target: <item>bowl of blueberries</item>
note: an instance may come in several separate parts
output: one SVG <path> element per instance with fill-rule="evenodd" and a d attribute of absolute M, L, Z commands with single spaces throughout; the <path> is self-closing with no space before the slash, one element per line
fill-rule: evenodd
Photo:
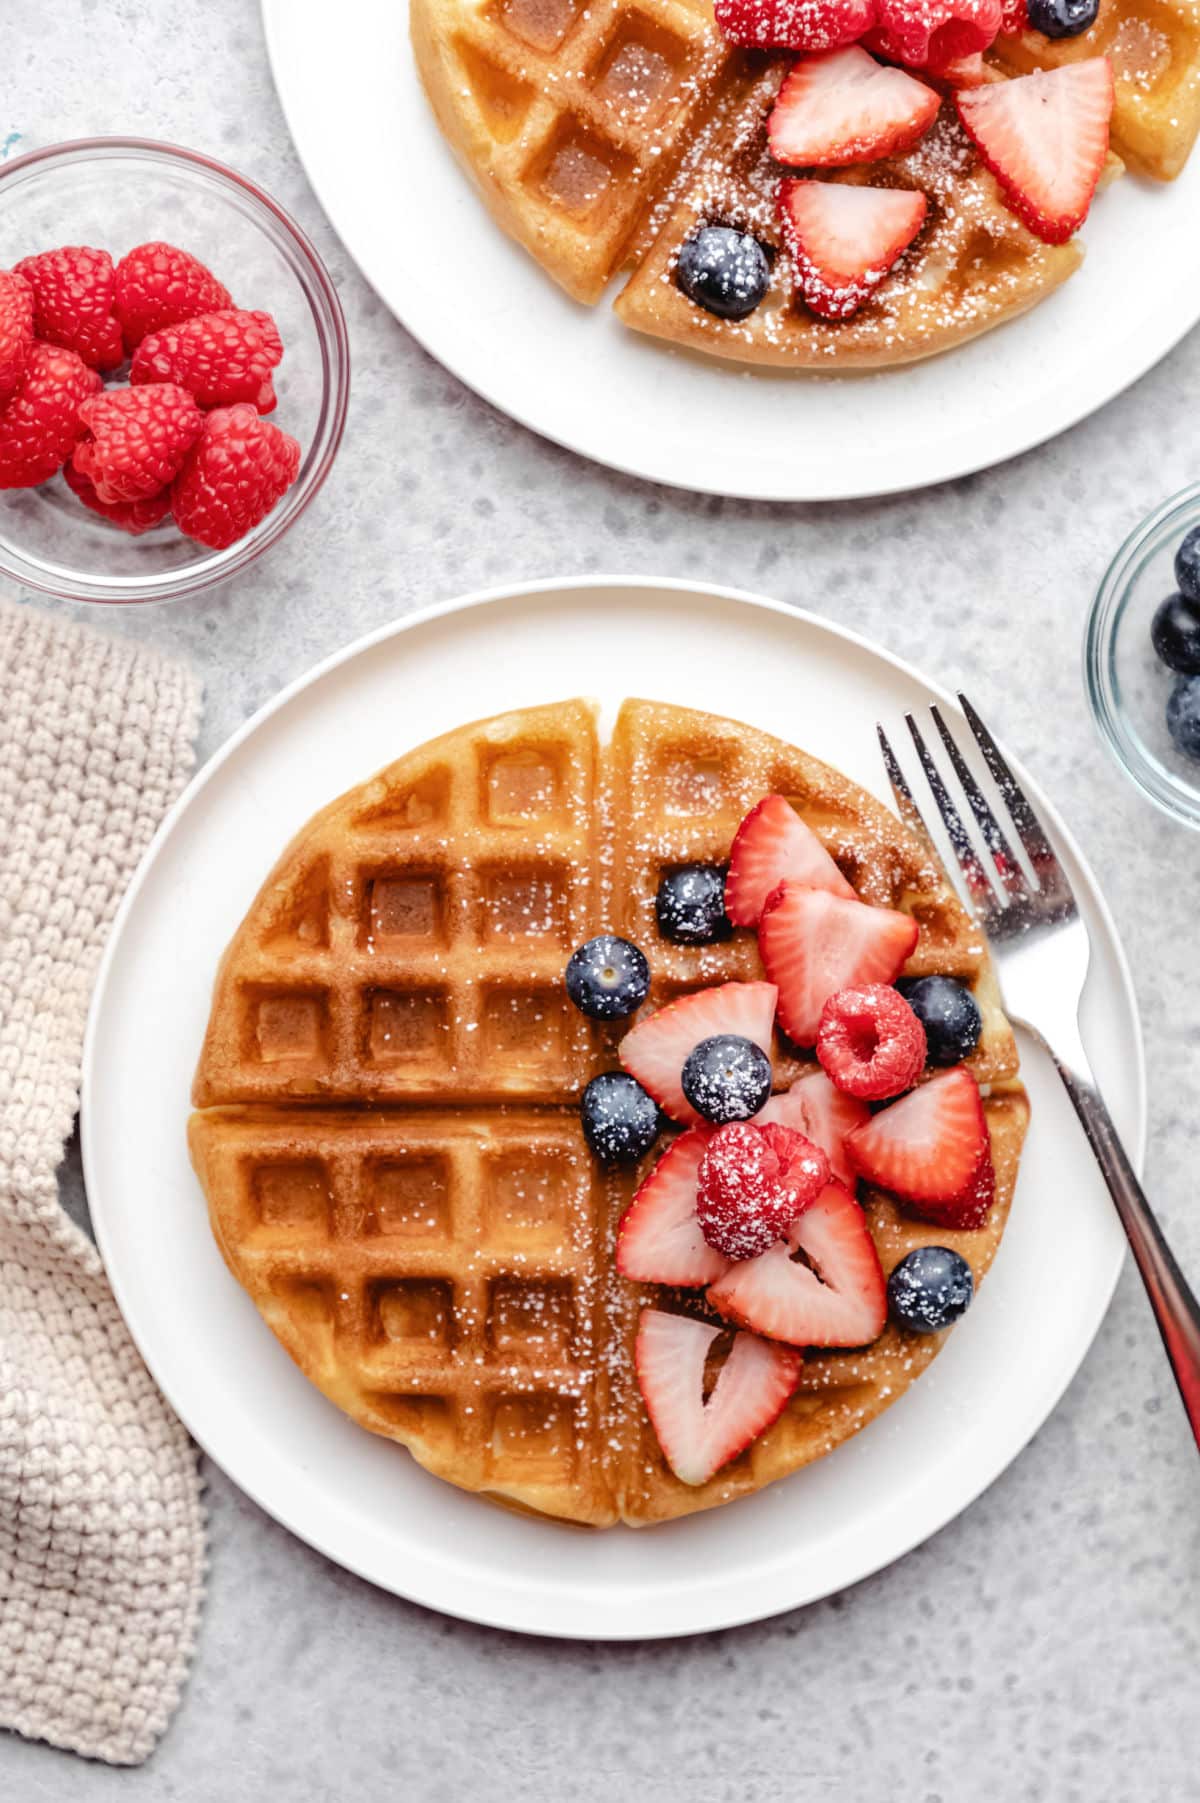
<path fill-rule="evenodd" d="M 1167 500 L 1131 534 L 1110 565 L 1091 608 L 1084 641 L 1084 675 L 1089 702 L 1101 737 L 1125 773 L 1164 813 L 1200 829 L 1200 482 Z"/>

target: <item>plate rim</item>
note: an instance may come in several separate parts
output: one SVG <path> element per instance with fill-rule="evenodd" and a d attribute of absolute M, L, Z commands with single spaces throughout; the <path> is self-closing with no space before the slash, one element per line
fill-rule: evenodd
<path fill-rule="evenodd" d="M 105 943 L 90 1000 L 81 1063 L 80 1139 L 85 1185 L 97 1247 L 122 1318 L 157 1388 L 195 1442 L 237 1488 L 282 1527 L 334 1563 L 397 1597 L 479 1625 L 559 1639 L 618 1641 L 670 1639 L 744 1625 L 819 1601 L 887 1568 L 932 1537 L 973 1504 L 1020 1455 L 1057 1407 L 1080 1369 L 1106 1317 L 1127 1253 L 1120 1245 L 1092 1331 L 1055 1387 L 1045 1410 L 1022 1422 L 1014 1445 L 982 1461 L 983 1474 L 969 1496 L 936 1513 L 877 1558 L 872 1553 L 856 1578 L 829 1589 L 733 1605 L 724 1600 L 691 1618 L 625 1628 L 620 1622 L 548 1621 L 537 1614 L 537 1594 L 511 1587 L 505 1594 L 507 1606 L 471 1604 L 469 1586 L 449 1604 L 435 1583 L 422 1583 L 420 1571 L 406 1572 L 404 1586 L 371 1570 L 318 1528 L 297 1525 L 292 1508 L 235 1474 L 195 1429 L 157 1374 L 152 1358 L 125 1306 L 123 1279 L 112 1261 L 105 1205 L 93 1180 L 97 1159 L 92 1096 L 108 986 L 128 921 L 153 868 L 180 821 L 220 771 L 261 727 L 311 686 L 382 644 L 441 618 L 552 594 L 608 588 L 699 595 L 795 620 L 885 663 L 944 703 L 956 707 L 955 695 L 915 666 L 854 629 L 808 610 L 736 587 L 677 578 L 596 573 L 492 585 L 440 601 L 379 626 L 320 659 L 269 698 L 200 766 L 162 819 L 121 900 Z M 1090 864 L 1056 807 L 1037 783 L 1030 781 L 1032 793 L 1075 859 L 1107 940 L 1134 1032 L 1132 1065 L 1137 1128 L 1129 1154 L 1139 1176 L 1145 1163 L 1148 1127 L 1144 1037 L 1131 970 L 1111 909 Z M 1022 780 L 1029 780 L 1018 758 L 1008 759 Z"/>

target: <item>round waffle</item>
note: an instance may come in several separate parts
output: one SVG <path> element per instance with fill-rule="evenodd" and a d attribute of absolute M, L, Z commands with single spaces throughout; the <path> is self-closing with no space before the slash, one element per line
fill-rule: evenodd
<path fill-rule="evenodd" d="M 437 1476 L 516 1506 L 593 1525 L 657 1522 L 744 1496 L 831 1450 L 896 1398 L 937 1352 L 941 1336 L 915 1340 L 890 1328 L 866 1350 L 808 1355 L 798 1391 L 775 1427 L 702 1487 L 684 1486 L 666 1467 L 637 1390 L 630 1348 L 643 1303 L 703 1310 L 702 1300 L 625 1283 L 614 1271 L 611 1237 L 642 1173 L 603 1173 L 582 1142 L 576 1099 L 591 1075 L 614 1064 L 621 1029 L 585 1021 L 568 1004 L 561 976 L 570 950 L 605 924 L 648 948 L 655 979 L 649 1007 L 708 984 L 761 974 L 751 934 L 700 949 L 666 945 L 655 934 L 653 902 L 661 871 L 683 861 L 724 861 L 739 820 L 767 792 L 787 795 L 864 898 L 912 913 L 922 930 L 908 973 L 947 972 L 972 985 L 985 1025 L 971 1064 L 985 1089 L 997 1198 L 987 1225 L 972 1233 L 929 1228 L 869 1192 L 864 1203 L 885 1270 L 919 1243 L 952 1244 L 984 1276 L 1008 1215 L 1027 1115 L 1015 1048 L 979 934 L 923 846 L 866 793 L 808 755 L 735 722 L 658 703 L 626 702 L 609 745 L 600 745 L 591 707 L 572 701 L 467 726 L 415 751 L 314 817 L 274 868 L 223 959 L 196 1079 L 189 1143 L 224 1258 L 303 1371 L 357 1422 L 401 1442 Z M 777 1046 L 776 1088 L 804 1081 L 815 1065 Z"/>

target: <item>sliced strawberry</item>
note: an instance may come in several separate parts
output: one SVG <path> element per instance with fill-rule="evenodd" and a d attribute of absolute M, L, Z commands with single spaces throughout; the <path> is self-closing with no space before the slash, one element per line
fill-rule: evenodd
<path fill-rule="evenodd" d="M 713 0 L 717 25 L 727 39 L 738 45 L 819 53 L 857 40 L 874 23 L 876 0 Z"/>
<path fill-rule="evenodd" d="M 1001 186 L 1007 204 L 1040 239 L 1053 244 L 1066 242 L 1084 221 L 1107 158 L 1114 91 L 1111 65 L 1106 57 L 1095 57 L 955 94 L 955 102 L 961 122 Z"/>
<path fill-rule="evenodd" d="M 970 56 L 962 57 L 931 69 L 930 73 L 953 88 L 970 88 L 980 86 L 987 78 L 983 55 L 980 51 Z"/>
<path fill-rule="evenodd" d="M 675 1121 L 694 1127 L 701 1119 L 684 1096 L 680 1080 L 683 1063 L 691 1051 L 704 1039 L 725 1034 L 743 1037 L 770 1053 L 777 990 L 771 982 L 731 983 L 685 995 L 637 1024 L 623 1039 L 619 1048 L 620 1061 Z"/>
<path fill-rule="evenodd" d="M 939 1226 L 962 1230 L 974 1230 L 985 1225 L 995 1199 L 995 1171 L 988 1137 L 975 1171 L 960 1195 L 947 1202 L 933 1201 L 927 1198 L 905 1203 L 908 1211 L 927 1221 Z"/>
<path fill-rule="evenodd" d="M 1002 20 L 1002 0 L 878 0 L 876 26 L 867 36 L 868 47 L 907 65 L 935 70 L 988 49 L 1000 32 Z"/>
<path fill-rule="evenodd" d="M 836 319 L 849 317 L 862 307 L 921 228 L 928 208 L 924 193 L 786 178 L 780 185 L 778 206 L 784 240 L 803 300 L 819 316 Z"/>
<path fill-rule="evenodd" d="M 736 926 L 757 926 L 767 896 L 785 879 L 853 899 L 856 893 L 814 833 L 781 795 L 768 795 L 742 820 L 732 843 L 725 893 L 726 913 Z"/>
<path fill-rule="evenodd" d="M 699 1287 L 713 1281 L 725 1271 L 728 1261 L 705 1240 L 697 1219 L 698 1171 L 710 1136 L 706 1130 L 692 1129 L 673 1142 L 638 1189 L 618 1229 L 615 1257 L 618 1271 L 629 1280 Z"/>
<path fill-rule="evenodd" d="M 942 101 L 935 91 L 898 68 L 883 66 L 858 46 L 851 46 L 800 61 L 785 79 L 767 125 L 770 150 L 778 162 L 799 167 L 837 166 L 881 158 L 910 148 L 924 135 L 936 116 Z"/>
<path fill-rule="evenodd" d="M 709 1302 L 731 1322 L 796 1346 L 860 1346 L 874 1340 L 883 1329 L 887 1312 L 885 1279 L 862 1209 L 842 1185 L 832 1181 L 821 1195 L 793 1224 L 787 1245 L 776 1245 L 752 1261 L 736 1264 L 706 1292 Z M 799 1251 L 808 1263 L 793 1257 Z"/>
<path fill-rule="evenodd" d="M 643 1400 L 666 1460 L 677 1478 L 688 1485 L 701 1485 L 777 1420 L 797 1384 L 802 1365 L 800 1354 L 745 1333 L 737 1334 L 708 1401 L 704 1400 L 705 1362 L 720 1329 L 684 1316 L 647 1308 L 640 1316 L 636 1346 L 636 1367 Z"/>
<path fill-rule="evenodd" d="M 982 1156 L 988 1145 L 988 1131 L 975 1076 L 960 1065 L 936 1076 L 873 1117 L 849 1135 L 846 1149 L 862 1177 L 913 1203 L 949 1203 L 961 1199 L 976 1176 Z"/>
<path fill-rule="evenodd" d="M 754 1119 L 759 1126 L 771 1122 L 791 1127 L 805 1135 L 824 1150 L 829 1159 L 833 1176 L 853 1192 L 856 1181 L 856 1173 L 845 1149 L 845 1138 L 857 1127 L 872 1118 L 867 1103 L 839 1092 L 823 1071 L 796 1081 L 789 1091 L 773 1097 Z"/>
<path fill-rule="evenodd" d="M 920 931 L 911 916 L 786 881 L 767 898 L 759 929 L 760 953 L 769 977 L 779 988 L 778 1014 L 781 1027 L 794 1042 L 805 1047 L 815 1044 L 824 1002 L 837 991 L 875 983 L 891 984 L 914 949 Z"/>

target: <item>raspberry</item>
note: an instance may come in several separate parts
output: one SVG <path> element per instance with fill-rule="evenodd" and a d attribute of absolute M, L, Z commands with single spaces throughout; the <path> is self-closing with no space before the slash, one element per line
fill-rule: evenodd
<path fill-rule="evenodd" d="M 187 389 L 201 407 L 229 406 L 239 402 L 252 402 L 260 413 L 270 412 L 276 404 L 270 377 L 283 355 L 282 343 L 274 321 L 268 313 L 233 309 L 206 313 L 144 337 L 132 357 L 131 383 L 174 382 Z"/>
<path fill-rule="evenodd" d="M 825 1001 L 815 1042 L 818 1059 L 838 1090 L 865 1101 L 895 1096 L 913 1085 L 926 1062 L 926 1037 L 920 1022 L 907 1001 L 891 985 L 877 984 L 840 991 Z"/>
<path fill-rule="evenodd" d="M 122 326 L 125 345 L 131 355 L 145 336 L 199 315 L 232 308 L 231 295 L 206 267 L 188 252 L 161 240 L 137 246 L 118 262 L 115 273 L 115 313 Z"/>
<path fill-rule="evenodd" d="M 68 461 L 63 467 L 63 476 L 68 486 L 84 506 L 133 536 L 138 536 L 158 525 L 169 515 L 171 506 L 171 492 L 169 487 L 153 497 L 128 503 L 108 504 L 99 499 L 91 481 Z"/>
<path fill-rule="evenodd" d="M 34 337 L 33 327 L 34 301 L 32 289 L 24 277 L 8 271 L 0 271 L 0 406 L 13 393 L 25 369 Z"/>
<path fill-rule="evenodd" d="M 34 341 L 25 371 L 16 389 L 0 413 L 0 490 L 33 486 L 46 481 L 60 469 L 70 455 L 83 429 L 78 408 L 101 386 L 100 377 L 71 350 Z"/>
<path fill-rule="evenodd" d="M 1000 35 L 1005 36 L 1019 35 L 1029 28 L 1029 17 L 1027 0 L 1001 0 L 1002 13 Z"/>
<path fill-rule="evenodd" d="M 84 403 L 79 414 L 87 432 L 76 447 L 73 460 L 76 469 L 90 480 L 101 503 L 114 504 L 144 500 L 158 494 L 173 481 L 202 428 L 204 416 L 188 392 L 172 383 L 109 390 Z"/>
<path fill-rule="evenodd" d="M 106 371 L 123 363 L 125 352 L 120 325 L 113 312 L 115 271 L 109 252 L 73 245 L 28 257 L 17 263 L 14 270 L 29 282 L 34 294 L 34 329 L 39 340 L 73 350 L 88 366 Z"/>
<path fill-rule="evenodd" d="M 300 444 L 271 423 L 260 419 L 252 406 L 246 404 L 211 411 L 173 486 L 172 511 L 181 531 L 213 549 L 223 549 L 242 538 L 270 512 L 298 475 Z"/>
<path fill-rule="evenodd" d="M 865 39 L 866 46 L 895 61 L 935 70 L 989 48 L 1001 28 L 1001 0 L 879 0 L 877 26 Z"/>
<path fill-rule="evenodd" d="M 710 1140 L 698 1170 L 697 1219 L 706 1242 L 725 1256 L 738 1261 L 756 1257 L 785 1236 L 792 1222 L 821 1194 L 831 1179 L 827 1154 L 799 1132 L 774 1123 L 759 1127 L 750 1122 L 735 1122 L 716 1131 Z"/>

